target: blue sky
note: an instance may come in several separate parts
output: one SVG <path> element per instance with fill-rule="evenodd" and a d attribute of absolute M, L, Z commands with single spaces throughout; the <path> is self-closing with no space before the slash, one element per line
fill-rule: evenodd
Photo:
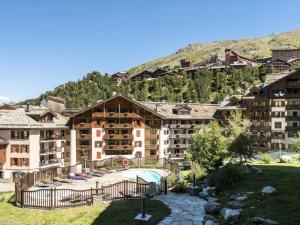
<path fill-rule="evenodd" d="M 89 0 L 85 1 L 79 0 L 25 0 L 2 0 L 0 6 L 0 101 L 17 101 L 39 96 L 43 92 L 70 80 L 77 80 L 90 71 L 97 70 L 103 73 L 111 73 L 124 70 L 134 66 L 173 52 L 182 47 L 195 42 L 203 42 L 226 39 L 235 39 L 261 36 L 300 28 L 300 1 L 296 0 L 281 1 L 277 0 L 229 0 L 225 1 L 189 0 L 111 0 L 103 1 Z"/>

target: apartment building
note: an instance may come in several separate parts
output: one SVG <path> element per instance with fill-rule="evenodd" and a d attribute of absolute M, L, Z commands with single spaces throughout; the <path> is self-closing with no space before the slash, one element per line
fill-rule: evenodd
<path fill-rule="evenodd" d="M 184 151 L 189 147 L 191 135 L 199 125 L 209 123 L 217 109 L 217 105 L 184 104 L 149 102 L 143 102 L 135 101 L 120 95 L 116 95 L 107 100 L 102 101 L 75 114 L 70 120 L 71 131 L 70 132 L 70 147 L 67 147 L 66 151 L 70 151 L 65 155 L 70 155 L 70 158 L 66 161 L 70 161 L 70 165 L 74 165 L 83 160 L 93 160 L 109 158 L 109 157 L 121 155 L 128 158 L 141 157 L 149 159 L 154 159 L 167 157 L 175 159 L 182 159 Z"/>
<path fill-rule="evenodd" d="M 300 130 L 300 70 L 297 71 L 289 73 L 272 74 L 268 76 L 265 83 L 258 86 L 252 86 L 243 97 L 246 104 L 246 112 L 252 123 L 251 129 L 252 133 L 251 139 L 253 148 L 258 152 L 264 152 L 272 150 L 274 151 L 281 150 L 292 150 L 292 144 L 296 141 L 297 134 Z"/>
<path fill-rule="evenodd" d="M 35 107 L 27 105 L 23 107 L 5 106 L 0 108 L 0 176 L 4 178 L 12 178 L 15 172 L 30 172 L 53 166 L 64 166 L 64 158 L 65 135 L 68 129 L 67 124 L 68 119 L 67 118 L 44 107 Z"/>

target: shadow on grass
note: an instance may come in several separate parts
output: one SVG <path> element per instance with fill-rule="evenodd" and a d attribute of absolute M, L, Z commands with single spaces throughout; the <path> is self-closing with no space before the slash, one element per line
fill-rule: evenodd
<path fill-rule="evenodd" d="M 269 165 L 265 164 L 261 165 L 257 164 L 253 166 L 263 170 L 263 174 L 249 174 L 244 176 L 244 178 L 237 183 L 234 188 L 225 190 L 218 194 L 223 205 L 225 205 L 229 200 L 231 194 L 236 193 L 254 192 L 254 194 L 250 195 L 246 201 L 246 205 L 243 209 L 242 214 L 242 220 L 241 222 L 249 224 L 250 219 L 255 216 L 258 216 L 271 219 L 285 225 L 293 225 L 300 224 L 300 167 L 298 167 L 292 164 L 271 164 Z M 262 188 L 269 185 L 277 188 L 278 194 L 270 196 L 261 194 Z"/>
<path fill-rule="evenodd" d="M 132 200 L 120 200 L 111 202 L 109 206 L 102 212 L 98 216 L 91 225 L 131 225 L 135 224 L 134 218 L 141 212 L 141 205 L 142 203 L 140 199 L 134 199 Z M 156 200 L 146 200 L 146 213 L 152 215 L 152 220 L 146 225 L 155 225 L 159 223 L 162 219 L 170 214 L 170 209 L 161 202 Z"/>

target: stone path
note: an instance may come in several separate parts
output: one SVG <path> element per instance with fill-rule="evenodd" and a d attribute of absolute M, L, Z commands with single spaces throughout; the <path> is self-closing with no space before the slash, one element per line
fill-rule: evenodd
<path fill-rule="evenodd" d="M 168 193 L 168 195 L 160 195 L 155 197 L 155 199 L 159 200 L 166 204 L 171 210 L 171 214 L 159 223 L 158 225 L 202 225 L 205 213 L 204 210 L 204 206 L 207 202 L 198 197 L 192 196 L 187 195 L 189 194 L 178 194 Z"/>

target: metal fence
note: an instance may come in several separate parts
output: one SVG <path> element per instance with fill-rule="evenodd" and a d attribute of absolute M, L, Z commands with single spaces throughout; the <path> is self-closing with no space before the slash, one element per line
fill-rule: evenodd
<path fill-rule="evenodd" d="M 125 180 L 111 185 L 105 186 L 98 188 L 93 188 L 85 190 L 63 189 L 59 189 L 53 188 L 49 189 L 29 190 L 21 190 L 16 182 L 16 202 L 20 207 L 33 208 L 51 209 L 68 207 L 72 207 L 84 205 L 93 205 L 95 200 L 99 200 L 100 201 L 104 200 L 125 199 L 138 198 L 143 196 L 147 196 L 149 192 L 149 183 L 141 183 L 130 181 Z"/>

